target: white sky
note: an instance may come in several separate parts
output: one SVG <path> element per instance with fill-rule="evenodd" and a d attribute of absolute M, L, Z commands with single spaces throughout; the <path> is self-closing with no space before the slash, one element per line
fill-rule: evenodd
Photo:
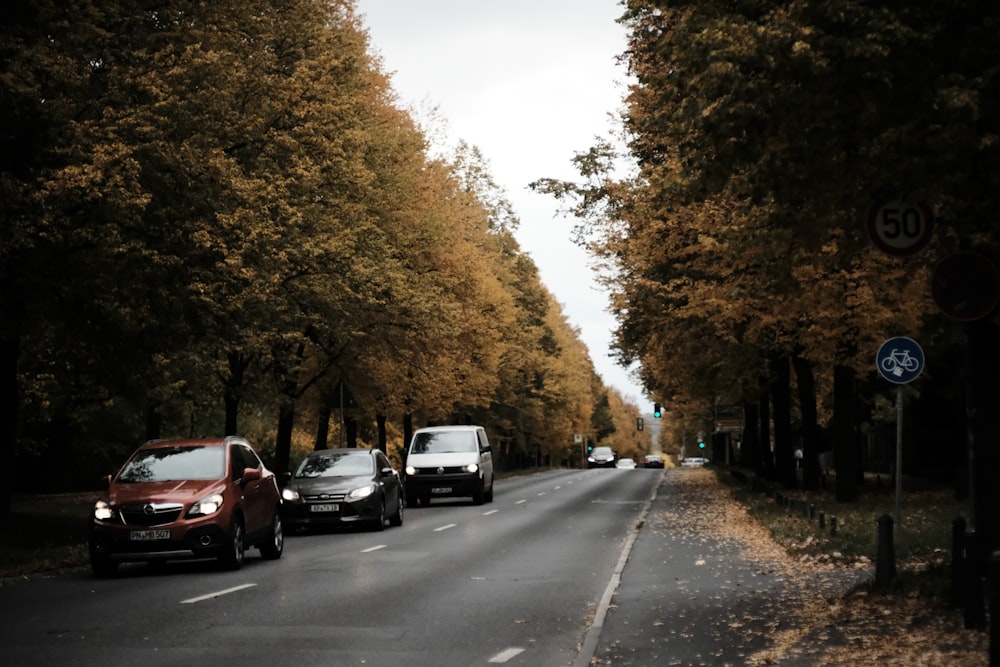
<path fill-rule="evenodd" d="M 558 203 L 551 197 L 535 194 L 526 187 L 538 178 L 580 179 L 570 162 L 573 156 L 593 145 L 596 136 L 607 137 L 613 126 L 611 115 L 621 107 L 626 73 L 615 62 L 625 47 L 625 31 L 616 21 L 623 11 L 616 0 L 357 0 L 357 7 L 370 34 L 373 50 L 380 55 L 402 105 L 419 110 L 434 106 L 446 123 L 449 141 L 462 140 L 479 148 L 520 219 L 517 241 L 539 268 L 541 279 L 563 307 L 564 315 L 581 333 L 597 372 L 608 383 L 645 410 L 645 399 L 639 383 L 609 357 L 614 320 L 607 310 L 608 296 L 595 281 L 588 255 L 569 240 L 574 220 L 557 216 Z"/>

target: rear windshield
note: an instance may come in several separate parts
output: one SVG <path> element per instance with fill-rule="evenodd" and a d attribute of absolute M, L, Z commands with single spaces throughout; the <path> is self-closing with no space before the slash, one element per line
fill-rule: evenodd
<path fill-rule="evenodd" d="M 437 453 L 474 452 L 478 451 L 478 443 L 475 431 L 429 431 L 416 433 L 410 449 L 410 453 Z"/>
<path fill-rule="evenodd" d="M 310 455 L 300 465 L 295 474 L 296 478 L 304 478 L 371 475 L 373 471 L 373 460 L 371 455 L 346 452 L 330 452 L 319 455 Z"/>
<path fill-rule="evenodd" d="M 225 476 L 225 448 L 218 446 L 196 446 L 194 447 L 181 447 L 159 448 L 142 450 L 135 455 L 121 472 L 117 481 L 122 483 L 155 482 L 177 480 L 204 480 L 219 479 Z"/>

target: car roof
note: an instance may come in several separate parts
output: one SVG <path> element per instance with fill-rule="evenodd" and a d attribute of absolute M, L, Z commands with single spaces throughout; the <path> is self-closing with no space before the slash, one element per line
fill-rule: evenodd
<path fill-rule="evenodd" d="M 373 448 L 361 447 L 352 448 L 344 447 L 337 448 L 330 448 L 318 450 L 315 450 L 309 453 L 308 456 L 321 456 L 328 455 L 332 453 L 336 453 L 340 455 L 371 455 L 376 451 L 380 451 Z"/>
<path fill-rule="evenodd" d="M 451 431 L 474 430 L 482 429 L 484 427 L 477 425 L 442 425 L 438 426 L 431 426 L 418 429 L 414 432 L 435 431 Z"/>
<path fill-rule="evenodd" d="M 171 448 L 182 447 L 200 447 L 223 446 L 233 442 L 250 446 L 247 441 L 241 438 L 234 436 L 227 436 L 225 437 L 209 437 L 187 438 L 162 439 L 150 440 L 143 444 L 140 448 L 145 449 Z"/>

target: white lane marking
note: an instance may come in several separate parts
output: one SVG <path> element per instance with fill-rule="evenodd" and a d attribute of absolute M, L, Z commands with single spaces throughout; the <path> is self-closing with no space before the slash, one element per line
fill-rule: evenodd
<path fill-rule="evenodd" d="M 448 524 L 434 529 L 434 532 L 438 532 L 446 530 L 454 527 L 458 525 L 453 523 L 452 524 Z"/>
<path fill-rule="evenodd" d="M 511 647 L 497 654 L 488 660 L 489 663 L 503 663 L 507 662 L 524 651 L 524 648 Z"/>
<path fill-rule="evenodd" d="M 557 486 L 553 488 L 555 489 L 553 490 L 559 490 L 563 487 L 559 486 Z"/>
<path fill-rule="evenodd" d="M 523 504 L 527 502 L 526 498 L 518 501 L 517 500 L 515 504 Z"/>
<path fill-rule="evenodd" d="M 493 509 L 483 513 L 483 516 L 488 516 L 492 514 L 498 513 L 500 511 L 497 509 Z"/>
<path fill-rule="evenodd" d="M 362 550 L 362 553 L 368 553 L 376 551 L 387 547 L 387 545 L 382 544 L 384 545 L 378 545 Z"/>
<path fill-rule="evenodd" d="M 257 583 L 250 583 L 242 585 L 192 598 L 181 601 L 181 604 L 191 604 L 218 597 L 245 589 L 255 587 Z"/>

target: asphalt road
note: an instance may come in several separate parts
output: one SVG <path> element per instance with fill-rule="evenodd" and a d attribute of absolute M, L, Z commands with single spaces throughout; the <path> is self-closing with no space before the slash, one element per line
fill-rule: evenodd
<path fill-rule="evenodd" d="M 497 482 L 494 502 L 477 507 L 463 500 L 436 500 L 428 507 L 406 508 L 403 526 L 380 531 L 350 530 L 288 537 L 283 558 L 265 562 L 252 550 L 240 572 L 221 571 L 214 563 L 177 563 L 155 568 L 142 564 L 123 566 L 115 580 L 95 579 L 86 571 L 0 586 L 0 665 L 143 665 L 366 665 L 371 666 L 570 665 L 580 657 L 587 633 L 613 589 L 614 574 L 662 475 L 658 470 L 601 470 L 554 471 Z"/>
<path fill-rule="evenodd" d="M 464 500 L 436 500 L 428 507 L 406 508 L 403 526 L 382 531 L 351 530 L 287 537 L 283 559 L 265 562 L 252 550 L 240 572 L 223 571 L 210 562 L 123 566 L 115 580 L 94 579 L 87 570 L 0 586 L 0 665 L 37 666 L 100 665 L 130 667 L 244 665 L 462 667 L 500 665 L 543 667 L 606 665 L 745 665 L 789 628 L 808 621 L 795 616 L 808 600 L 851 584 L 842 577 L 800 577 L 769 560 L 765 543 L 754 544 L 732 524 L 732 505 L 709 471 L 699 469 L 639 470 L 556 470 L 497 482 L 494 502 L 477 507 Z M 823 664 L 811 644 L 793 651 L 803 665 Z"/>

